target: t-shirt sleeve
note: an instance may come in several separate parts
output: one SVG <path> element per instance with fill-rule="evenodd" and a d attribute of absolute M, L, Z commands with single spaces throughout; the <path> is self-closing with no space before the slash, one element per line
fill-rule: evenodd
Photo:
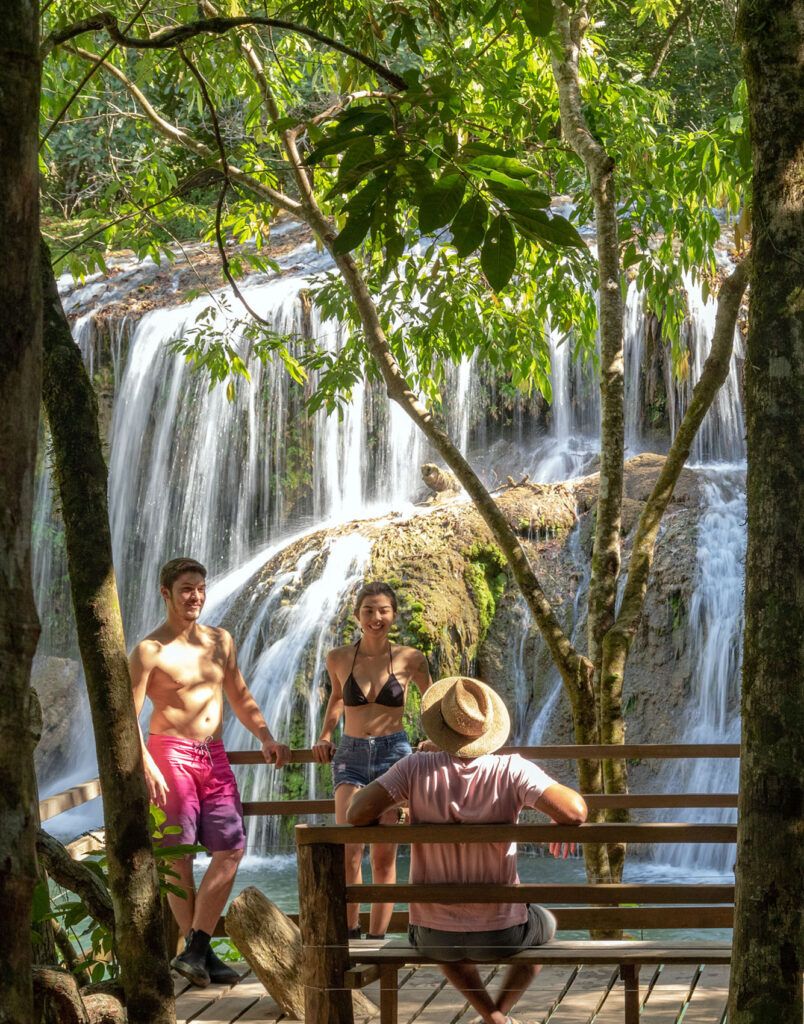
<path fill-rule="evenodd" d="M 537 765 L 521 757 L 517 756 L 514 770 L 518 773 L 518 782 L 520 789 L 520 797 L 524 807 L 533 807 L 547 788 L 556 781 Z"/>
<path fill-rule="evenodd" d="M 413 758 L 419 755 L 408 755 L 396 763 L 386 772 L 376 780 L 389 794 L 394 801 L 400 804 L 408 802 L 410 790 L 410 782 L 413 765 Z"/>

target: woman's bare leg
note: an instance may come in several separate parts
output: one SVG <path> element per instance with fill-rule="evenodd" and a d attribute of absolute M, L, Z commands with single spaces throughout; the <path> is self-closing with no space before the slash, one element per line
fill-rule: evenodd
<path fill-rule="evenodd" d="M 373 844 L 370 848 L 370 855 L 372 871 L 372 883 L 377 884 L 392 884 L 396 882 L 396 868 L 397 844 Z M 370 916 L 370 934 L 377 935 L 384 935 L 388 929 L 394 905 L 392 902 L 372 904 Z M 380 817 L 379 824 L 394 824 L 398 820 L 396 807 L 392 809 Z"/>

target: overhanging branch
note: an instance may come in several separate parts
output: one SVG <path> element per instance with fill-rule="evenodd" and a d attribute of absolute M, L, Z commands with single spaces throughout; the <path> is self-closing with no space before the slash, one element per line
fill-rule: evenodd
<path fill-rule="evenodd" d="M 308 27 L 281 19 L 256 16 L 203 18 L 180 26 L 164 29 L 147 37 L 133 37 L 120 30 L 116 16 L 110 12 L 101 13 L 74 23 L 49 35 L 42 44 L 41 55 L 43 59 L 54 47 L 88 32 L 106 31 L 114 42 L 121 47 L 135 49 L 172 49 L 199 35 L 221 35 L 233 29 L 254 26 L 282 29 L 317 41 L 332 49 L 356 60 L 399 90 L 408 89 L 405 80 L 380 63 L 352 48 Z"/>

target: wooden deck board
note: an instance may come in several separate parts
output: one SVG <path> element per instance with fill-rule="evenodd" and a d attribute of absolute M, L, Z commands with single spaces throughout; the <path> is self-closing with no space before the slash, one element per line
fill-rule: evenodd
<path fill-rule="evenodd" d="M 175 976 L 177 1024 L 241 1024 L 295 1024 L 288 1018 L 282 1017 L 280 1008 L 243 964 L 233 964 L 244 977 L 234 987 L 212 986 L 206 989 L 194 988 Z M 479 1016 L 450 984 L 442 986 L 443 976 L 437 967 L 429 965 L 414 969 L 400 968 L 399 1024 L 473 1024 Z M 651 993 L 640 1019 L 640 1024 L 675 1024 L 689 990 L 696 969 L 690 965 L 664 967 Z M 584 1024 L 600 1001 L 614 968 L 587 966 L 580 971 L 551 1018 L 549 1024 Z M 549 965 L 544 967 L 512 1012 L 519 1024 L 541 1024 L 571 975 L 571 969 L 563 965 Z M 684 1014 L 684 1024 L 719 1024 L 728 994 L 729 968 L 706 966 Z M 595 1024 L 623 1024 L 623 985 L 618 979 L 607 997 Z M 647 966 L 640 971 L 640 982 L 643 998 L 655 969 Z M 379 984 L 375 982 L 363 990 L 368 998 L 379 1005 Z M 488 986 L 493 994 L 502 980 L 504 968 L 495 974 Z M 493 974 L 493 967 L 480 966 L 481 977 L 487 979 Z M 380 1024 L 378 1014 L 371 1024 Z"/>

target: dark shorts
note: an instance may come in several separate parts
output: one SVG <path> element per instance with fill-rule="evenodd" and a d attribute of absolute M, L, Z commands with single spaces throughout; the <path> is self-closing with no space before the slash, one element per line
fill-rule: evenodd
<path fill-rule="evenodd" d="M 207 744 L 153 733 L 148 740 L 148 750 L 162 773 L 168 787 L 165 826 L 179 826 L 182 833 L 165 836 L 164 845 L 200 844 L 212 852 L 243 849 L 246 843 L 242 807 L 235 778 L 226 755 L 222 741 L 211 741 Z"/>
<path fill-rule="evenodd" d="M 407 735 L 404 730 L 396 733 L 377 737 L 360 738 L 343 735 L 335 753 L 332 763 L 333 789 L 337 789 L 339 785 L 347 784 L 362 788 L 366 786 L 388 770 L 397 762 L 412 752 Z"/>
<path fill-rule="evenodd" d="M 527 904 L 528 917 L 526 922 L 505 929 L 474 932 L 458 932 L 433 929 L 419 925 L 410 925 L 408 937 L 410 944 L 425 955 L 439 961 L 448 962 L 467 960 L 489 961 L 497 957 L 503 960 L 526 949 L 548 943 L 556 933 L 556 921 L 550 911 L 538 905 Z"/>

